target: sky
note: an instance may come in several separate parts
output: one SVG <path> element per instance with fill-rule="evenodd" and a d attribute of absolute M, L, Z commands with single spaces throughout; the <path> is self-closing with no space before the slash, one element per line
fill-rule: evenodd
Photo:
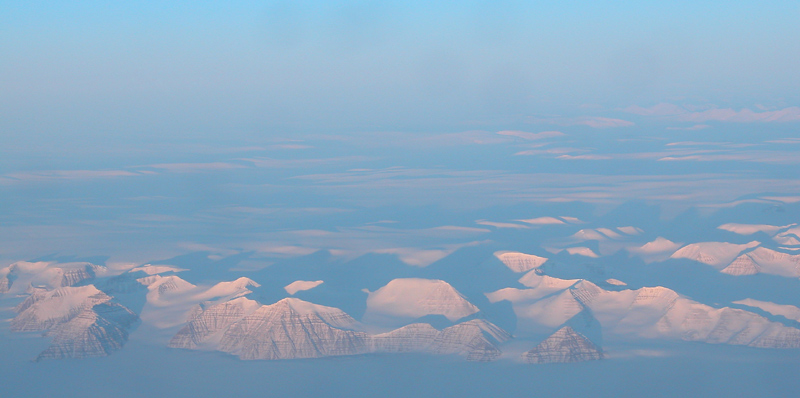
<path fill-rule="evenodd" d="M 0 1 L 0 320 L 0 382 L 15 396 L 60 393 L 121 396 L 282 392 L 299 397 L 346 391 L 357 397 L 383 391 L 388 396 L 494 395 L 527 396 L 533 379 L 540 391 L 598 395 L 788 395 L 797 390 L 797 351 L 753 347 L 800 347 L 800 226 L 800 2 L 796 1 L 380 1 Z M 515 335 L 497 364 L 462 363 L 460 358 L 380 354 L 319 360 L 239 361 L 227 353 L 166 348 L 192 310 L 241 296 L 267 304 L 291 297 L 341 309 L 373 331 L 413 321 L 371 308 L 382 289 L 401 277 L 451 283 L 456 296 L 474 303 L 478 315 Z M 142 322 L 126 324 L 110 358 L 32 362 L 78 311 L 28 333 L 14 326 L 39 308 L 16 306 L 28 297 L 79 290 L 94 285 L 137 314 Z M 601 325 L 608 362 L 535 368 L 521 365 L 521 356 L 562 325 L 559 317 L 580 306 L 584 323 Z M 561 308 L 553 293 L 532 291 L 563 284 L 557 297 L 579 299 L 573 288 L 594 283 L 610 297 L 653 299 L 653 323 L 616 329 L 617 321 L 644 318 L 633 302 L 590 309 L 588 301 Z M 655 308 L 677 296 L 695 312 L 666 316 L 672 305 Z M 432 312 L 414 319 L 446 328 L 442 314 Z M 629 315 L 612 321 L 591 318 L 595 310 Z M 765 326 L 784 334 L 750 336 Z M 69 337 L 64 344 L 77 346 L 89 340 Z M 296 282 L 308 289 L 293 292 L 285 288 Z"/>
<path fill-rule="evenodd" d="M 2 233 L 7 243 L 2 256 L 8 260 L 79 247 L 136 247 L 169 246 L 172 251 L 227 239 L 237 242 L 254 240 L 254 233 L 312 228 L 323 229 L 402 219 L 408 228 L 431 228 L 454 223 L 467 228 L 508 206 L 588 205 L 602 212 L 636 199 L 661 206 L 665 218 L 695 207 L 712 208 L 753 195 L 800 195 L 796 166 L 800 117 L 799 5 L 795 2 L 618 2 L 382 2 L 193 2 L 44 2 L 4 3 L 0 19 L 0 187 L 3 191 Z"/>
<path fill-rule="evenodd" d="M 320 134 L 397 131 L 428 133 L 475 129 L 541 129 L 553 119 L 620 116 L 619 110 L 632 106 L 650 107 L 662 103 L 726 109 L 777 110 L 798 105 L 800 53 L 797 3 L 790 1 L 760 2 L 562 2 L 469 1 L 455 2 L 280 1 L 188 2 L 34 2 L 4 3 L 0 23 L 0 80 L 4 147 L 46 140 L 74 146 L 102 146 L 177 139 L 254 139 L 314 132 Z"/>

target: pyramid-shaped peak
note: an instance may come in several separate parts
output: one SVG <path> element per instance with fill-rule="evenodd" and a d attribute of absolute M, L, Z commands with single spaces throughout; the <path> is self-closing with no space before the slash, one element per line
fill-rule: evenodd
<path fill-rule="evenodd" d="M 549 260 L 544 257 L 518 252 L 499 251 L 494 253 L 494 256 L 500 260 L 506 267 L 517 273 L 526 272 L 539 267 Z"/>
<path fill-rule="evenodd" d="M 757 274 L 761 272 L 760 266 L 747 254 L 743 254 L 736 258 L 732 263 L 722 270 L 720 272 L 731 275 L 738 276 L 749 275 L 753 275 Z"/>
<path fill-rule="evenodd" d="M 274 306 L 290 308 L 295 311 L 303 315 L 322 313 L 338 312 L 342 312 L 342 310 L 334 307 L 330 307 L 312 303 L 295 297 L 287 297 L 269 306 Z"/>
<path fill-rule="evenodd" d="M 604 355 L 601 349 L 584 336 L 568 326 L 564 326 L 531 350 L 522 354 L 523 361 L 530 363 L 559 363 L 578 362 L 603 359 Z"/>
<path fill-rule="evenodd" d="M 476 327 L 480 329 L 484 334 L 490 337 L 500 344 L 511 339 L 512 335 L 503 329 L 488 321 L 484 319 L 473 319 L 462 323 L 456 326 L 462 325 L 470 327 Z"/>

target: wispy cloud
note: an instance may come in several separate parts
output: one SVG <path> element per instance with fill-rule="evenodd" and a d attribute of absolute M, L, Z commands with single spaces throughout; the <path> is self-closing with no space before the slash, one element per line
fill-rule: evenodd
<path fill-rule="evenodd" d="M 570 155 L 564 154 L 566 155 L 561 155 L 557 157 L 557 159 L 568 160 L 606 160 L 613 159 L 613 157 L 605 155 L 592 154 L 582 155 Z"/>
<path fill-rule="evenodd" d="M 77 180 L 94 179 L 103 178 L 101 179 L 134 176 L 141 176 L 141 173 L 124 170 L 48 170 L 46 171 L 35 171 L 12 173 L 4 175 L 7 182 L 18 181 L 42 181 L 65 180 Z"/>
<path fill-rule="evenodd" d="M 524 229 L 528 229 L 529 226 L 513 223 L 501 222 L 495 222 L 484 220 L 477 220 L 475 224 L 490 226 L 497 228 L 501 228 Z"/>
<path fill-rule="evenodd" d="M 163 170 L 169 172 L 180 173 L 199 172 L 219 170 L 229 170 L 247 167 L 243 165 L 225 162 L 211 162 L 209 163 L 171 163 L 153 164 L 142 167 Z"/>
<path fill-rule="evenodd" d="M 645 108 L 635 105 L 622 109 L 625 112 L 643 116 L 670 116 L 684 114 L 690 111 L 676 105 L 667 103 L 661 103 L 649 108 Z"/>
<path fill-rule="evenodd" d="M 676 130 L 693 131 L 705 129 L 712 127 L 710 125 L 702 124 L 695 124 L 695 125 L 687 127 L 667 127 L 667 130 Z"/>
<path fill-rule="evenodd" d="M 274 168 L 294 168 L 309 167 L 332 164 L 354 162 L 359 162 L 371 160 L 375 158 L 364 156 L 346 156 L 344 157 L 322 158 L 294 159 L 279 159 L 263 157 L 247 158 L 238 159 L 236 160 L 252 163 L 255 167 Z"/>
<path fill-rule="evenodd" d="M 584 148 L 562 147 L 554 147 L 556 148 L 542 149 L 537 149 L 521 151 L 514 154 L 515 155 L 527 156 L 534 155 L 557 155 L 573 153 L 578 152 L 589 152 L 591 149 Z"/>
<path fill-rule="evenodd" d="M 563 136 L 566 134 L 558 131 L 546 131 L 538 133 L 534 133 L 519 131 L 505 130 L 497 132 L 497 134 L 507 136 L 512 136 L 528 140 L 537 140 L 547 138 Z"/>
<path fill-rule="evenodd" d="M 625 120 L 613 118 L 588 116 L 570 118 L 566 117 L 542 118 L 533 118 L 529 119 L 529 122 L 534 123 L 542 123 L 559 125 L 564 126 L 587 126 L 593 128 L 605 128 L 628 127 L 635 125 L 633 122 Z"/>
<path fill-rule="evenodd" d="M 765 141 L 766 143 L 783 144 L 800 144 L 800 138 L 785 138 L 787 139 L 771 140 Z"/>
<path fill-rule="evenodd" d="M 747 108 L 737 111 L 729 108 L 725 109 L 715 109 L 699 112 L 693 112 L 676 116 L 681 121 L 697 122 L 716 121 L 745 123 L 760 122 L 787 122 L 800 121 L 800 107 L 791 107 L 775 111 L 755 112 Z"/>
<path fill-rule="evenodd" d="M 789 107 L 779 110 L 759 112 L 746 108 L 737 111 L 731 108 L 716 108 L 699 111 L 693 110 L 687 107 L 664 103 L 662 103 L 649 108 L 645 108 L 638 106 L 631 106 L 622 110 L 626 112 L 643 116 L 655 116 L 677 121 L 700 123 L 711 121 L 742 123 L 765 122 L 789 122 L 800 121 L 800 107 Z M 700 125 L 696 125 L 685 129 L 701 129 Z"/>
<path fill-rule="evenodd" d="M 635 199 L 652 200 L 659 202 L 680 200 L 684 205 L 721 202 L 756 192 L 783 192 L 790 196 L 800 193 L 800 180 L 789 178 L 764 178 L 732 174 L 692 174 L 658 175 L 639 174 L 621 175 L 541 173 L 517 173 L 498 171 L 461 171 L 393 168 L 368 171 L 309 175 L 298 177 L 314 183 L 306 188 L 310 192 L 324 193 L 358 204 L 378 203 L 389 204 L 427 204 L 445 201 L 451 205 L 467 208 L 489 204 L 528 202 L 557 202 L 580 201 L 595 203 L 614 204 Z M 455 203 L 451 200 L 455 196 L 463 199 Z M 420 196 L 414 192 L 426 192 Z M 661 157 L 670 155 L 667 151 Z"/>
<path fill-rule="evenodd" d="M 566 223 L 558 218 L 552 217 L 547 216 L 545 217 L 541 217 L 529 219 L 521 219 L 516 221 L 524 222 L 533 225 L 562 225 Z"/>
<path fill-rule="evenodd" d="M 312 148 L 314 147 L 310 145 L 298 144 L 273 144 L 275 145 L 270 145 L 266 148 L 273 149 L 291 149 L 289 150 L 306 149 Z"/>

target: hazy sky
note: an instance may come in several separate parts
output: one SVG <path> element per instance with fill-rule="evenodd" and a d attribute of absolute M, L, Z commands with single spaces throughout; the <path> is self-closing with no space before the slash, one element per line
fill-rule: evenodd
<path fill-rule="evenodd" d="M 519 129 L 552 117 L 607 116 L 631 105 L 649 107 L 664 102 L 717 108 L 780 109 L 800 104 L 800 24 L 800 5 L 796 1 L 598 2 L 459 1 L 455 2 L 280 1 L 188 2 L 31 2 L 4 2 L 0 16 L 0 108 L 4 144 L 24 142 L 32 136 L 63 140 L 122 140 L 132 137 L 166 138 L 213 137 L 245 138 L 306 132 L 335 133 L 358 131 L 461 131 L 467 129 Z"/>
<path fill-rule="evenodd" d="M 5 240 L 0 256 L 18 259 L 44 251 L 77 250 L 111 252 L 133 245 L 255 239 L 253 234 L 297 228 L 330 228 L 401 219 L 413 230 L 451 224 L 474 228 L 476 220 L 493 217 L 531 217 L 535 211 L 498 211 L 501 206 L 566 204 L 610 207 L 635 199 L 673 208 L 673 215 L 691 206 L 714 206 L 760 195 L 798 195 L 800 188 L 797 126 L 800 121 L 800 4 L 796 2 L 559 2 L 315 2 L 293 1 L 220 2 L 30 2 L 0 5 L 0 238 Z"/>

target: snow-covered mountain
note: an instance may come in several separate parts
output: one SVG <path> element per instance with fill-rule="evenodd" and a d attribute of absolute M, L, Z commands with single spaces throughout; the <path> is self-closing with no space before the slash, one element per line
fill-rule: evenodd
<path fill-rule="evenodd" d="M 532 269 L 537 268 L 544 264 L 549 259 L 534 255 L 517 252 L 509 252 L 502 251 L 494 253 L 494 254 L 501 262 L 514 272 L 520 273 L 529 271 Z"/>
<path fill-rule="evenodd" d="M 413 319 L 430 315 L 442 315 L 452 322 L 480 311 L 477 307 L 471 303 L 458 291 L 445 281 L 417 278 L 401 278 L 392 280 L 388 284 L 373 292 L 369 292 L 365 320 L 370 319 L 404 318 Z"/>
<path fill-rule="evenodd" d="M 518 334 L 537 333 L 558 327 L 582 311 L 589 310 L 602 326 L 603 332 L 611 335 L 653 339 L 658 338 L 777 348 L 800 348 L 800 330 L 777 323 L 751 312 L 727 307 L 716 308 L 688 299 L 665 287 L 645 287 L 634 290 L 608 291 L 587 280 L 563 280 L 531 272 L 520 280 L 528 289 L 509 288 L 486 294 L 491 302 L 510 301 L 519 320 Z"/>
<path fill-rule="evenodd" d="M 795 278 L 800 277 L 800 254 L 789 254 L 763 247 L 758 247 L 753 250 L 739 256 L 729 265 L 720 272 L 735 275 L 750 275 L 762 273 Z"/>
<path fill-rule="evenodd" d="M 53 289 L 61 287 L 77 285 L 103 274 L 107 271 L 105 267 L 85 262 L 61 263 L 46 261 L 29 262 L 21 261 L 0 269 L 0 293 L 22 294 L 30 287 Z"/>
<path fill-rule="evenodd" d="M 542 225 L 558 225 L 564 236 L 545 239 L 535 245 L 521 238 L 515 251 L 490 241 L 465 246 L 426 267 L 409 266 L 388 255 L 370 254 L 350 259 L 319 252 L 254 271 L 221 270 L 205 264 L 214 273 L 198 272 L 191 262 L 209 260 L 208 254 L 187 257 L 185 263 L 166 260 L 143 265 L 96 265 L 90 262 L 18 261 L 0 269 L 0 299 L 18 312 L 8 325 L 13 332 L 42 332 L 52 343 L 38 358 L 104 356 L 123 347 L 139 319 L 152 336 L 141 336 L 174 348 L 220 351 L 246 359 L 284 359 L 408 352 L 462 356 L 469 360 L 486 361 L 515 356 L 525 348 L 524 362 L 565 362 L 603 358 L 603 342 L 633 341 L 645 345 L 658 340 L 687 341 L 769 348 L 800 348 L 800 304 L 793 294 L 800 271 L 800 253 L 796 253 L 789 240 L 797 231 L 796 224 L 712 224 L 713 238 L 700 243 L 677 243 L 696 240 L 632 227 L 578 226 L 562 217 L 559 223 L 541 219 Z M 531 226 L 498 232 L 513 236 L 552 227 Z M 546 258 L 528 253 L 551 252 Z"/>
<path fill-rule="evenodd" d="M 800 254 L 791 254 L 760 246 L 760 242 L 753 241 L 746 244 L 735 244 L 724 242 L 706 242 L 687 245 L 672 254 L 670 258 L 685 258 L 711 266 L 723 273 L 736 276 L 753 275 L 762 273 L 795 278 L 800 276 Z"/>
<path fill-rule="evenodd" d="M 746 244 L 736 244 L 724 242 L 705 242 L 689 244 L 674 252 L 670 258 L 685 258 L 705 264 L 709 265 L 719 270 L 723 269 L 728 265 L 743 251 L 760 245 L 759 241 L 752 241 Z"/>
<path fill-rule="evenodd" d="M 568 326 L 564 326 L 532 349 L 522 354 L 523 361 L 530 363 L 560 363 L 579 362 L 603 359 L 604 355 L 601 349 L 584 336 Z"/>
<path fill-rule="evenodd" d="M 313 358 L 329 356 L 361 354 L 367 351 L 367 333 L 351 329 L 356 323 L 351 317 L 339 309 L 317 305 L 293 298 L 286 298 L 274 304 L 261 306 L 227 326 L 221 334 L 215 348 L 221 351 L 236 355 L 242 359 L 280 359 Z"/>
<path fill-rule="evenodd" d="M 77 287 L 64 287 L 53 290 L 37 289 L 24 301 L 14 309 L 19 313 L 11 322 L 11 330 L 16 332 L 37 331 L 45 331 L 45 335 L 52 338 L 51 345 L 39 355 L 38 359 L 57 358 L 77 358 L 107 355 L 122 348 L 128 338 L 129 330 L 138 321 L 138 316 L 92 285 Z"/>
<path fill-rule="evenodd" d="M 385 333 L 371 335 L 361 330 L 361 325 L 348 315 L 339 309 L 310 303 L 296 298 L 287 298 L 270 305 L 261 305 L 250 299 L 241 297 L 206 307 L 200 306 L 188 322 L 170 341 L 169 346 L 175 348 L 218 350 L 236 355 L 243 359 L 290 359 L 363 354 L 373 352 L 377 353 L 424 352 L 435 354 L 460 354 L 471 360 L 485 361 L 497 359 L 501 353 L 497 345 L 510 339 L 510 334 L 484 320 L 475 319 L 446 328 L 440 331 L 428 324 L 416 323 Z"/>
<path fill-rule="evenodd" d="M 214 285 L 194 285 L 176 275 L 163 276 L 158 274 L 136 279 L 141 284 L 147 287 L 146 302 L 142 310 L 141 316 L 143 320 L 159 328 L 167 328 L 179 326 L 183 323 L 190 312 L 197 304 L 208 301 L 224 300 L 242 296 L 251 293 L 250 287 L 259 287 L 258 283 L 246 277 L 242 277 L 232 281 L 218 283 Z"/>
<path fill-rule="evenodd" d="M 465 356 L 467 360 L 476 361 L 491 361 L 497 359 L 502 353 L 498 345 L 511 339 L 511 335 L 490 322 L 479 319 L 474 319 L 444 329 L 440 331 L 428 324 L 422 323 L 416 323 L 385 333 L 370 336 L 370 352 L 425 352 L 435 354 L 457 354 Z"/>

